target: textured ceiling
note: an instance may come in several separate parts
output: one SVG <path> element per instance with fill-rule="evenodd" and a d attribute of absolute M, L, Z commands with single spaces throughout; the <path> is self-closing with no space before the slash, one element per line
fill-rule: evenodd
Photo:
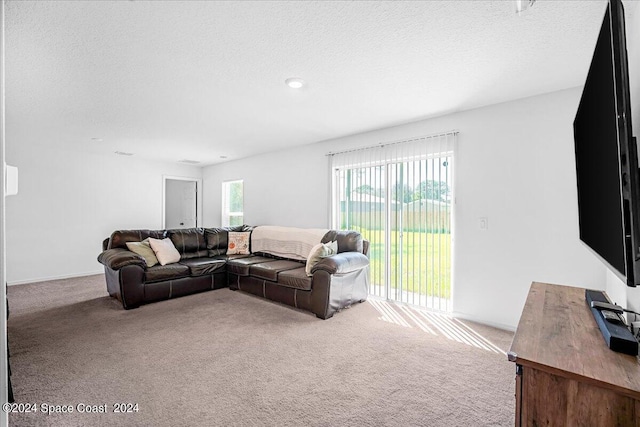
<path fill-rule="evenodd" d="M 124 151 L 140 157 L 173 162 L 186 158 L 208 164 L 222 161 L 221 155 L 231 159 L 395 125 L 439 115 L 581 85 L 585 77 L 605 7 L 604 1 L 539 1 L 523 15 L 515 15 L 515 1 L 408 1 L 404 2 L 306 1 L 276 2 L 225 1 L 217 2 L 191 1 L 7 1 L 5 11 L 6 111 L 7 143 L 47 143 L 79 150 L 109 153 Z M 296 91 L 283 84 L 287 77 L 301 77 L 309 84 Z M 636 12 L 638 6 L 626 1 L 627 14 Z"/>

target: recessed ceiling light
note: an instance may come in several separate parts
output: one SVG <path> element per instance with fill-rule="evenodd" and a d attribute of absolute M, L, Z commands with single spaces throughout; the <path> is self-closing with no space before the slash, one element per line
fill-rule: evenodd
<path fill-rule="evenodd" d="M 222 155 L 221 154 L 220 159 L 227 159 L 227 156 Z"/>
<path fill-rule="evenodd" d="M 134 154 L 132 153 L 118 151 L 113 152 L 118 155 L 127 156 L 131 156 Z"/>
<path fill-rule="evenodd" d="M 101 138 L 97 137 L 93 137 L 92 136 L 91 141 L 97 142 L 101 142 L 104 140 Z"/>
<path fill-rule="evenodd" d="M 299 89 L 305 85 L 304 79 L 303 81 L 301 78 L 293 77 L 285 80 L 285 83 L 290 87 L 295 89 Z"/>

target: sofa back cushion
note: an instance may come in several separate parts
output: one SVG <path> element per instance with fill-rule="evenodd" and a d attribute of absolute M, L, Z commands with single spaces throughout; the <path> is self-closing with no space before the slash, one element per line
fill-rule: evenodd
<path fill-rule="evenodd" d="M 321 242 L 326 243 L 333 241 L 337 241 L 338 245 L 338 253 L 347 252 L 357 252 L 364 253 L 363 246 L 363 238 L 360 232 L 348 230 L 331 230 L 326 233 Z"/>
<path fill-rule="evenodd" d="M 107 249 L 112 249 L 117 248 L 128 249 L 126 245 L 127 242 L 140 242 L 148 238 L 162 239 L 166 237 L 166 230 L 149 230 L 143 229 L 141 230 L 118 230 L 113 232 L 110 237 L 107 245 Z"/>
<path fill-rule="evenodd" d="M 206 245 L 204 229 L 200 228 L 189 228 L 185 229 L 175 229 L 167 231 L 167 235 L 171 240 L 175 247 L 181 255 L 181 259 L 187 259 L 191 258 L 204 257 L 208 256 L 207 245 Z"/>
<path fill-rule="evenodd" d="M 227 249 L 228 245 L 228 228 L 206 228 L 205 231 L 205 235 L 206 247 L 208 251 L 208 256 L 213 257 L 226 254 Z"/>

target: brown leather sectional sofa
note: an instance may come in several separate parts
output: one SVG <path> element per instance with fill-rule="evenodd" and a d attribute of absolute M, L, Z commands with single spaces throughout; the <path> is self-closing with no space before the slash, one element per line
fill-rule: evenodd
<path fill-rule="evenodd" d="M 227 255 L 228 231 L 251 231 L 253 227 L 239 226 L 226 228 L 195 228 L 176 230 L 122 230 L 113 232 L 111 236 L 103 242 L 103 251 L 98 257 L 98 261 L 104 265 L 108 294 L 120 301 L 125 309 L 135 308 L 143 304 L 225 287 L 250 293 L 314 313 L 318 318 L 325 319 L 332 317 L 335 312 L 352 304 L 366 300 L 368 292 L 369 278 L 368 242 L 358 232 L 331 230 L 322 239 L 323 243 L 338 241 L 338 253 L 323 259 L 312 269 L 312 277 L 307 276 L 304 262 L 278 257 L 263 253 L 253 253 L 249 255 Z M 142 241 L 148 237 L 159 239 L 170 238 L 182 257 L 178 263 L 148 267 L 143 257 L 127 249 L 126 243 Z"/>

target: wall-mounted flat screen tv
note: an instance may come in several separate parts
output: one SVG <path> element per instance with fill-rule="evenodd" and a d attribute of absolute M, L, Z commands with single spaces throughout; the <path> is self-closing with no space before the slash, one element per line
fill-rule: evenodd
<path fill-rule="evenodd" d="M 609 0 L 574 123 L 574 134 L 576 159 L 580 239 L 590 248 L 629 286 L 637 286 L 640 282 L 639 244 L 640 240 L 640 176 L 638 170 L 638 156 L 635 139 L 632 135 L 629 78 L 625 29 L 624 10 L 621 0 Z"/>

